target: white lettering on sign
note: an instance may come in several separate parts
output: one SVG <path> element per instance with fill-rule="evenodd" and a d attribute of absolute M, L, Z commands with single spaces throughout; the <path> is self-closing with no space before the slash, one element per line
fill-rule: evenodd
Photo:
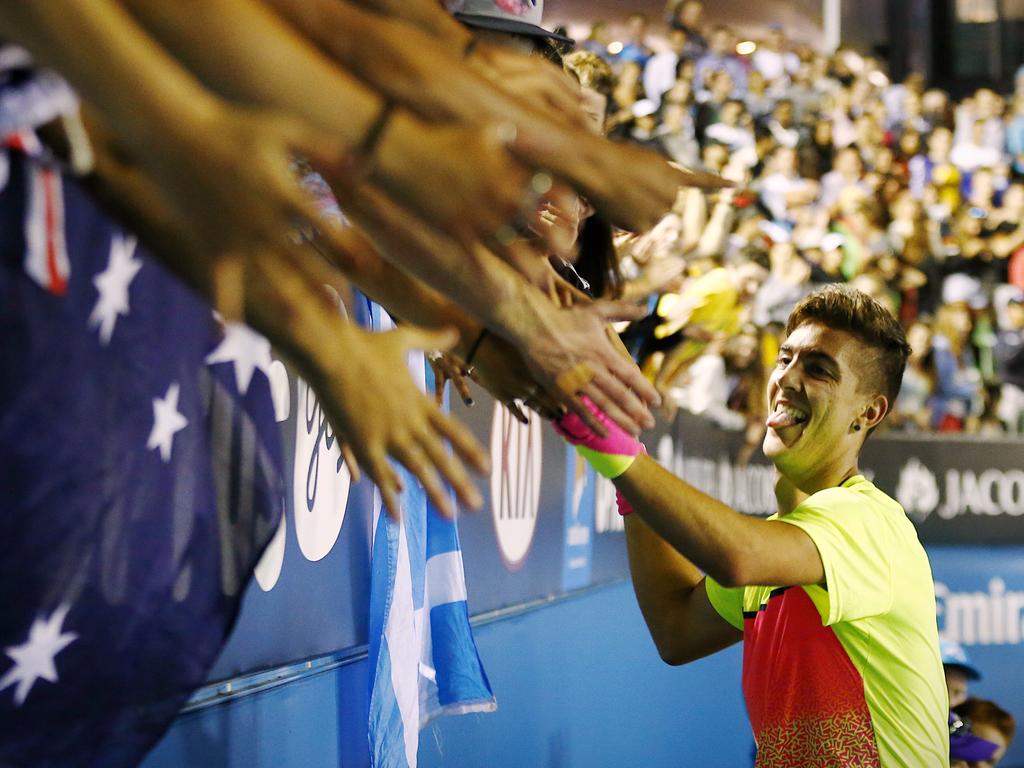
<path fill-rule="evenodd" d="M 988 582 L 988 592 L 954 592 L 943 582 L 936 582 L 935 587 L 940 636 L 967 645 L 1014 645 L 1021 644 L 1024 633 L 1024 591 L 1007 590 L 1003 578 L 995 577 Z"/>
<path fill-rule="evenodd" d="M 944 520 L 950 520 L 965 514 L 996 516 L 1002 515 L 1017 516 L 1024 515 L 1024 471 L 1017 469 L 1003 470 L 992 468 L 977 473 L 971 470 L 948 469 L 945 474 L 941 499 L 939 483 L 934 473 L 916 457 L 912 457 L 901 469 L 896 492 L 897 499 L 912 518 L 922 521 L 934 513 Z"/>
<path fill-rule="evenodd" d="M 280 576 L 284 560 L 287 532 L 286 514 L 282 513 L 278 529 L 268 544 L 254 570 L 255 579 L 262 590 L 268 592 L 274 588 Z"/>
<path fill-rule="evenodd" d="M 310 561 L 320 560 L 328 554 L 338 538 L 345 515 L 351 478 L 348 468 L 344 465 L 339 444 L 315 393 L 305 382 L 299 379 L 297 383 L 297 409 L 293 488 L 296 536 L 302 554 Z"/>
<path fill-rule="evenodd" d="M 491 450 L 492 468 L 490 480 L 491 509 L 500 553 L 507 568 L 514 571 L 522 566 L 530 549 L 535 531 L 539 507 L 542 461 L 542 424 L 538 415 L 529 410 L 529 424 L 522 424 L 500 403 L 495 405 L 491 435 Z"/>

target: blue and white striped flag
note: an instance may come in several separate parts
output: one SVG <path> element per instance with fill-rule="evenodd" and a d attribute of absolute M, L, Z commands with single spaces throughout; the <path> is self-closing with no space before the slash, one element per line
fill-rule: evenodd
<path fill-rule="evenodd" d="M 404 490 L 401 498 L 402 518 L 397 524 L 384 513 L 379 498 L 375 498 L 374 538 L 372 547 L 369 652 L 371 679 L 369 722 L 371 765 L 375 768 L 415 768 L 420 729 L 437 716 L 496 710 L 496 702 L 480 660 L 470 626 L 464 572 L 456 522 L 443 519 L 428 500 L 420 484 L 401 468 Z M 426 390 L 427 378 L 423 354 L 410 354 L 410 368 L 418 383 Z M 392 327 L 390 318 L 374 304 L 372 315 L 374 329 L 383 330 Z"/>

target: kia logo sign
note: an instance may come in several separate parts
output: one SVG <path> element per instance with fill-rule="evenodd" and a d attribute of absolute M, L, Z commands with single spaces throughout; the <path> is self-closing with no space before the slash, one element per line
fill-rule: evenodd
<path fill-rule="evenodd" d="M 542 421 L 536 414 L 529 411 L 529 424 L 522 424 L 502 405 L 496 404 L 492 421 L 491 448 L 492 469 L 490 478 L 491 508 L 499 549 L 505 566 L 512 571 L 519 570 L 528 555 L 535 531 L 540 497 L 542 458 Z"/>

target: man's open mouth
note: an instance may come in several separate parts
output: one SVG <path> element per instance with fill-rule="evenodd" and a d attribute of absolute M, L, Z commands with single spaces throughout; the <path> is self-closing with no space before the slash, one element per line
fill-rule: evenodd
<path fill-rule="evenodd" d="M 766 421 L 766 426 L 775 429 L 793 426 L 804 423 L 808 420 L 809 414 L 805 411 L 791 405 L 777 405 L 773 413 L 769 415 Z"/>

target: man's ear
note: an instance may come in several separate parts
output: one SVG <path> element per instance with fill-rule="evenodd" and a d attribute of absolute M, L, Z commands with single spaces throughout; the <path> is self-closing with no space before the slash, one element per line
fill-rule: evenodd
<path fill-rule="evenodd" d="M 889 411 L 890 405 L 887 397 L 882 394 L 877 394 L 867 403 L 862 412 L 860 421 L 864 429 L 871 430 L 881 422 Z"/>

